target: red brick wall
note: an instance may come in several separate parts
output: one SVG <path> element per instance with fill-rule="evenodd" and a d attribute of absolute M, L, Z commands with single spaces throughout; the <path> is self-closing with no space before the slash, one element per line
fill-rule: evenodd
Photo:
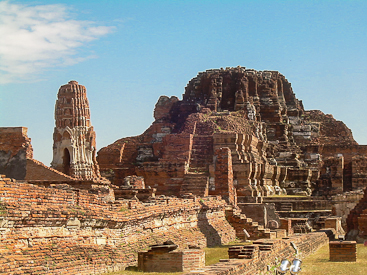
<path fill-rule="evenodd" d="M 356 248 L 356 242 L 354 241 L 333 241 L 329 243 L 329 251 L 330 261 L 345 262 L 355 262 L 357 257 Z"/>
<path fill-rule="evenodd" d="M 33 274 L 92 274 L 115 269 L 122 269 L 127 266 L 136 264 L 137 252 L 147 249 L 149 245 L 160 243 L 171 240 L 183 249 L 190 245 L 203 247 L 208 244 L 217 245 L 231 241 L 235 238 L 234 230 L 225 219 L 224 209 L 226 202 L 215 197 L 200 201 L 192 199 L 177 199 L 173 198 L 158 200 L 148 206 L 136 201 L 126 201 L 106 202 L 105 197 L 90 193 L 86 190 L 71 188 L 66 185 L 56 185 L 52 188 L 37 186 L 23 182 L 14 182 L 0 179 L 0 273 Z"/>
<path fill-rule="evenodd" d="M 71 177 L 60 172 L 56 170 L 46 166 L 42 163 L 36 160 L 32 159 L 27 159 L 26 173 L 25 180 L 31 180 L 54 181 L 52 180 L 59 181 L 68 181 L 73 180 L 75 179 Z"/>
<path fill-rule="evenodd" d="M 233 176 L 232 161 L 231 150 L 227 147 L 223 147 L 225 148 L 220 148 L 215 151 L 216 160 L 215 167 L 215 191 L 211 191 L 211 193 L 219 195 L 226 199 L 227 202 L 234 205 L 237 203 L 236 198 L 235 189 L 233 183 Z"/>
<path fill-rule="evenodd" d="M 138 258 L 139 257 L 138 263 L 139 270 L 146 272 L 184 272 L 189 271 L 196 268 L 201 268 L 205 266 L 205 253 L 203 250 L 193 249 L 187 249 L 189 250 L 165 252 L 150 250 L 146 252 L 139 252 Z"/>

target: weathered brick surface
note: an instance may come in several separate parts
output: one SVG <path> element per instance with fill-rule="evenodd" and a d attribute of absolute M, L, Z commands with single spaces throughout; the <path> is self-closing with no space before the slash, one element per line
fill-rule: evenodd
<path fill-rule="evenodd" d="M 351 209 L 352 211 L 357 204 L 362 198 L 364 194 L 364 190 L 357 190 L 359 191 L 355 191 L 345 192 L 346 193 L 336 195 L 332 197 L 332 214 L 335 216 L 342 217 L 342 225 L 345 231 L 346 229 L 347 231 L 347 226 L 346 221 Z"/>
<path fill-rule="evenodd" d="M 27 164 L 26 160 L 33 157 L 33 149 L 31 145 L 31 139 L 27 135 L 27 127 L 0 127 L 0 174 L 4 174 L 8 177 L 22 180 L 25 178 L 27 170 Z"/>
<path fill-rule="evenodd" d="M 201 268 L 205 266 L 205 253 L 203 250 L 195 249 L 188 249 L 180 251 L 172 251 L 168 252 L 162 251 L 156 251 L 152 249 L 146 252 L 139 252 L 138 257 L 138 266 L 139 270 L 146 272 L 186 272 L 197 268 Z"/>
<path fill-rule="evenodd" d="M 226 215 L 228 222 L 232 225 L 236 232 L 236 237 L 242 240 L 256 240 L 262 238 L 266 238 L 273 239 L 276 237 L 276 233 L 271 231 L 270 229 L 266 228 L 265 229 L 263 225 L 259 225 L 258 222 L 254 222 L 251 218 L 247 218 L 246 215 L 242 214 L 240 210 L 236 209 L 226 209 Z"/>
<path fill-rule="evenodd" d="M 90 118 L 90 110 L 85 87 L 76 81 L 69 81 L 68 83 L 60 87 L 55 106 L 55 125 L 53 139 L 53 159 L 51 165 L 54 169 L 58 170 L 63 173 L 75 178 L 88 180 L 100 178 L 99 167 L 96 158 L 96 134 L 92 126 Z"/>
<path fill-rule="evenodd" d="M 328 196 L 367 186 L 366 161 L 364 157 L 367 146 L 358 145 L 354 139 L 351 130 L 342 122 L 317 110 L 306 111 L 301 101 L 297 99 L 288 80 L 278 71 L 258 71 L 239 66 L 235 68 L 211 69 L 200 73 L 187 84 L 182 101 L 175 97 L 161 96 L 155 106 L 154 115 L 155 121 L 144 133 L 136 137 L 123 138 L 99 151 L 98 158 L 103 174 L 117 185 L 121 185 L 123 178 L 131 175 L 144 176 L 147 185 L 157 189 L 157 194 L 165 194 L 179 196 L 187 193 L 206 194 L 206 185 L 205 178 L 199 181 L 194 177 L 184 177 L 189 173 L 201 173 L 208 177 L 210 184 L 214 186 L 215 149 L 229 147 L 232 155 L 233 181 L 239 202 L 248 203 L 261 202 L 261 197 L 276 194 L 295 194 L 310 195 L 314 188 L 317 195 Z M 197 183 L 201 188 L 196 188 Z"/>
<path fill-rule="evenodd" d="M 26 167 L 26 173 L 25 180 L 32 180 L 53 181 L 66 181 L 75 180 L 75 178 L 73 178 L 47 166 L 43 164 L 43 163 L 33 159 L 27 159 L 26 162 L 27 166 Z"/>
<path fill-rule="evenodd" d="M 215 191 L 212 191 L 211 193 L 222 196 L 227 202 L 231 204 L 236 205 L 237 201 L 235 189 L 233 185 L 233 174 L 232 163 L 231 150 L 225 146 L 224 148 L 220 148 L 215 151 L 216 160 L 215 167 Z"/>
<path fill-rule="evenodd" d="M 355 262 L 357 259 L 356 242 L 354 241 L 333 241 L 329 243 L 329 251 L 330 261 L 343 262 Z"/>
<path fill-rule="evenodd" d="M 100 194 L 94 189 L 77 189 L 66 184 L 49 185 L 49 187 L 32 185 L 25 182 L 16 182 L 6 179 L 0 179 L 1 208 L 0 213 L 0 274 L 66 274 L 92 274 L 115 269 L 122 269 L 127 266 L 136 264 L 137 252 L 145 249 L 150 245 L 170 240 L 178 244 L 181 249 L 185 249 L 189 245 L 203 247 L 209 245 L 217 245 L 231 241 L 235 238 L 234 229 L 226 222 L 224 210 L 226 202 L 216 197 L 209 197 L 203 200 L 193 199 L 178 199 L 170 198 L 158 200 L 154 203 L 145 204 L 135 201 L 116 201 L 106 200 L 106 195 Z M 93 195 L 90 191 L 98 193 Z"/>
<path fill-rule="evenodd" d="M 347 233 L 348 235 L 354 231 L 356 231 L 359 236 L 363 238 L 367 236 L 367 218 L 366 220 L 365 216 L 367 213 L 367 189 L 365 189 L 364 192 L 363 196 L 353 209 L 350 212 L 346 220 L 347 226 Z"/>

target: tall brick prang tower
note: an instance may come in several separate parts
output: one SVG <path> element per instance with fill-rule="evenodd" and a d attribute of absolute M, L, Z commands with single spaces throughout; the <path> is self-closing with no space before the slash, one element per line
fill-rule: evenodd
<path fill-rule="evenodd" d="M 55 106 L 55 117 L 56 123 L 53 137 L 54 141 L 53 148 L 53 159 L 51 167 L 75 178 L 87 180 L 95 179 L 100 177 L 98 165 L 96 159 L 96 135 L 91 125 L 89 103 L 86 94 L 86 88 L 75 81 L 70 81 L 69 83 L 60 87 Z"/>

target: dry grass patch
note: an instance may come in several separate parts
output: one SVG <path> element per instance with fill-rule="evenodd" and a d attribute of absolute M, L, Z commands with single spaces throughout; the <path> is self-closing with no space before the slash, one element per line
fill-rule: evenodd
<path fill-rule="evenodd" d="M 357 262 L 329 262 L 329 245 L 327 244 L 321 248 L 315 253 L 304 259 L 301 266 L 302 268 L 301 275 L 324 275 L 347 274 L 367 274 L 367 247 L 363 246 L 363 244 L 357 244 Z"/>

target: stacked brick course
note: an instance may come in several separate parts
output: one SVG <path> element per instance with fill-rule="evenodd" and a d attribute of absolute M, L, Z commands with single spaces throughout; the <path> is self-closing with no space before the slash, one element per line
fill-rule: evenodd
<path fill-rule="evenodd" d="M 53 169 L 34 159 L 27 159 L 27 166 L 25 180 L 32 180 L 53 181 L 72 181 L 76 179 L 74 178 L 73 178 L 54 169 Z"/>
<path fill-rule="evenodd" d="M 356 236 L 363 239 L 367 239 L 367 187 L 364 191 L 363 197 L 360 200 L 356 205 L 350 212 L 346 220 L 347 224 L 347 235 L 349 240 L 356 240 Z"/>
<path fill-rule="evenodd" d="M 139 202 L 126 200 L 113 202 L 94 189 L 77 189 L 61 182 L 53 185 L 50 181 L 48 187 L 32 185 L 25 182 L 17 182 L 1 177 L 0 182 L 1 205 L 0 214 L 0 274 L 12 273 L 21 274 L 91 274 L 120 269 L 136 264 L 137 252 L 145 249 L 150 245 L 170 240 L 178 244 L 180 249 L 185 249 L 189 245 L 203 247 L 210 245 L 217 245 L 231 241 L 236 237 L 233 229 L 226 220 L 224 210 L 226 202 L 216 197 L 209 197 L 203 200 L 191 199 L 186 200 L 170 198 L 158 200 L 154 203 L 143 204 Z"/>
<path fill-rule="evenodd" d="M 356 242 L 354 241 L 333 241 L 329 243 L 329 245 L 330 261 L 339 262 L 355 262 L 357 259 Z"/>
<path fill-rule="evenodd" d="M 367 176 L 364 172 L 367 162 L 363 155 L 367 147 L 358 145 L 355 141 L 351 132 L 343 122 L 335 120 L 332 116 L 318 111 L 305 111 L 301 101 L 297 99 L 288 80 L 277 71 L 257 71 L 240 67 L 208 70 L 200 73 L 187 84 L 182 100 L 172 97 L 161 96 L 155 107 L 153 124 L 140 136 L 121 139 L 99 151 L 98 156 L 103 175 L 108 176 L 116 185 L 120 185 L 124 177 L 132 175 L 143 176 L 147 185 L 157 189 L 157 194 L 180 196 L 190 193 L 202 196 L 207 194 L 207 184 L 209 180 L 209 188 L 215 184 L 214 166 L 216 149 L 227 147 L 231 150 L 233 174 L 233 182 L 239 202 L 248 203 L 262 202 L 260 197 L 286 193 L 291 194 L 311 195 L 313 188 L 316 195 L 328 196 L 367 186 Z M 197 178 L 189 173 L 200 174 Z"/>
<path fill-rule="evenodd" d="M 138 266 L 139 270 L 146 272 L 186 272 L 197 268 L 201 268 L 205 266 L 205 253 L 203 250 L 195 249 L 188 249 L 180 251 L 174 251 L 168 252 L 151 249 L 146 252 L 139 252 L 138 258 Z"/>
<path fill-rule="evenodd" d="M 233 176 L 232 163 L 231 150 L 228 148 L 220 148 L 215 151 L 216 160 L 215 167 L 215 194 L 220 195 L 230 204 L 236 205 L 237 200 L 236 197 L 236 193 L 233 184 Z"/>

